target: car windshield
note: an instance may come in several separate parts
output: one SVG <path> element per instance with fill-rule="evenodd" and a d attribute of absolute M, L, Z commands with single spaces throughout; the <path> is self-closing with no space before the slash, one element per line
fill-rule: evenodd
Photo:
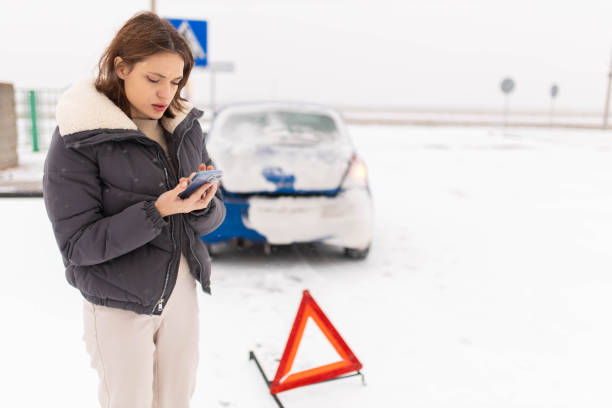
<path fill-rule="evenodd" d="M 239 112 L 231 114 L 222 125 L 220 131 L 222 137 L 232 141 L 251 142 L 262 144 L 302 145 L 326 143 L 336 141 L 339 136 L 338 130 L 334 119 L 328 115 L 317 113 L 294 112 L 283 110 L 269 110 L 254 112 Z"/>

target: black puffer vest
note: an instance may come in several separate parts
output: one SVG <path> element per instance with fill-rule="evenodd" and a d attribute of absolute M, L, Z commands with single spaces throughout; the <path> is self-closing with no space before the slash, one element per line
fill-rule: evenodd
<path fill-rule="evenodd" d="M 190 105 L 173 119 L 164 117 L 160 120 L 168 143 L 168 153 L 173 163 L 172 167 L 162 147 L 139 130 L 134 122 L 106 96 L 95 89 L 93 78 L 84 78 L 76 83 L 62 95 L 57 106 L 56 116 L 58 125 L 53 135 L 44 165 L 43 194 L 45 206 L 64 262 L 67 281 L 77 288 L 87 300 L 96 304 L 130 310 L 142 314 L 160 314 L 172 293 L 176 279 L 181 251 L 185 255 L 192 273 L 206 293 L 210 293 L 210 257 L 200 237 L 216 229 L 225 218 L 225 208 L 219 191 L 206 209 L 162 217 L 153 204 L 158 196 L 176 186 L 180 177 L 185 177 L 197 170 L 200 163 L 211 164 L 198 120 L 203 112 Z"/>

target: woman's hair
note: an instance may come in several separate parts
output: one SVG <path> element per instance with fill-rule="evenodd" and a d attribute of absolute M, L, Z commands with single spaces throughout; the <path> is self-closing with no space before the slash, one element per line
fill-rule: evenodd
<path fill-rule="evenodd" d="M 191 51 L 187 43 L 184 39 L 171 24 L 154 13 L 146 11 L 138 13 L 128 20 L 118 32 L 101 57 L 98 64 L 99 73 L 94 85 L 98 91 L 103 93 L 117 105 L 131 119 L 130 105 L 125 92 L 123 80 L 116 75 L 114 61 L 119 55 L 131 70 L 134 64 L 143 60 L 147 57 L 160 52 L 168 52 L 177 54 L 182 57 L 184 62 L 183 77 L 180 81 L 175 96 L 163 115 L 173 119 L 176 113 L 185 107 L 182 101 L 187 101 L 179 95 L 187 81 L 194 64 L 194 59 Z"/>

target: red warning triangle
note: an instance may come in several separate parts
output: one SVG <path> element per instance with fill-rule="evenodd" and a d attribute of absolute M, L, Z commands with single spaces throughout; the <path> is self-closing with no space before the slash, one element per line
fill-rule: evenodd
<path fill-rule="evenodd" d="M 334 378 L 347 373 L 360 370 L 362 365 L 345 342 L 307 290 L 304 290 L 302 299 L 282 357 L 274 379 L 270 384 L 270 392 L 273 394 L 294 388 L 319 382 Z M 291 369 L 300 344 L 306 323 L 310 316 L 343 360 L 292 374 L 284 378 Z"/>

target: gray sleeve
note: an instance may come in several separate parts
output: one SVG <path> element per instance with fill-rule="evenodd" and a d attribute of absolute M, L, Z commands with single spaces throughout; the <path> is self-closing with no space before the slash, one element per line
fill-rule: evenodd
<path fill-rule="evenodd" d="M 210 233 L 220 226 L 224 219 L 226 214 L 226 208 L 220 196 L 220 192 L 218 190 L 217 192 L 209 204 L 208 207 L 201 210 L 196 210 L 185 214 L 186 221 L 197 234 L 201 236 Z"/>
<path fill-rule="evenodd" d="M 65 147 L 56 128 L 44 165 L 43 184 L 43 196 L 46 209 L 59 248 L 64 258 L 74 265 L 91 265 L 101 263 L 125 254 L 151 241 L 162 231 L 162 227 L 168 224 L 154 206 L 154 200 L 136 202 L 112 216 L 104 216 L 101 195 L 101 182 L 96 161 L 81 152 Z"/>
<path fill-rule="evenodd" d="M 209 207 L 199 210 L 195 210 L 185 214 L 186 221 L 200 236 L 205 235 L 215 230 L 224 220 L 226 213 L 226 209 L 223 201 L 223 197 L 219 188 L 208 206 Z M 206 166 L 213 165 L 212 161 L 209 156 L 206 147 L 204 135 L 202 135 L 202 157 L 201 162 L 206 164 Z M 201 134 L 201 129 L 198 122 L 197 127 Z"/>

